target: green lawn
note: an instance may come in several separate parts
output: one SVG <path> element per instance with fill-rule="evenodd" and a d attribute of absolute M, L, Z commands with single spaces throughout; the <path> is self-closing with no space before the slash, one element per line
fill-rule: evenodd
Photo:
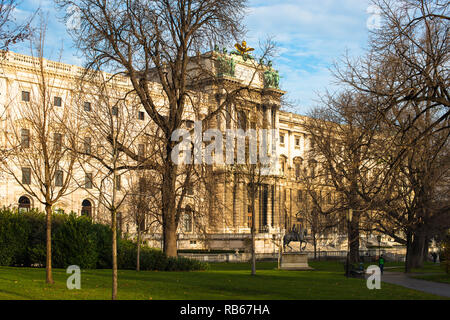
<path fill-rule="evenodd" d="M 419 275 L 413 276 L 413 278 L 425 280 L 430 281 L 445 283 L 450 284 L 450 276 L 449 274 L 441 273 L 436 273 L 438 274 Z"/>
<path fill-rule="evenodd" d="M 317 270 L 302 272 L 276 270 L 276 263 L 258 263 L 257 276 L 251 277 L 249 273 L 250 264 L 212 264 L 210 270 L 203 272 L 193 272 L 189 273 L 177 272 L 149 272 L 119 271 L 119 282 L 118 299 L 134 299 L 200 300 L 206 299 L 215 300 L 286 300 L 309 299 L 438 299 L 439 297 L 393 285 L 382 283 L 382 290 L 368 290 L 363 279 L 345 279 L 342 263 L 334 262 L 311 262 L 310 265 Z M 54 270 L 55 284 L 51 286 L 45 285 L 45 269 L 35 269 L 0 267 L 0 299 L 110 299 L 111 270 L 82 270 L 81 290 L 67 290 L 66 285 L 67 275 L 64 270 Z"/>
<path fill-rule="evenodd" d="M 414 273 L 442 273 L 445 271 L 444 270 L 439 263 L 436 264 L 432 262 L 425 262 L 423 267 L 422 268 L 412 269 L 411 272 Z M 390 268 L 386 271 L 388 271 L 404 272 L 404 263 L 388 263 L 384 266 L 386 267 L 395 266 L 395 268 Z"/>

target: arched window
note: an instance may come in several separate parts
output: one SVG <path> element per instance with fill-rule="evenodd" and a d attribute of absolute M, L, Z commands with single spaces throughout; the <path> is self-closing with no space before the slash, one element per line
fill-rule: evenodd
<path fill-rule="evenodd" d="M 288 174 L 287 173 L 287 159 L 283 154 L 280 158 L 280 171 L 282 175 Z"/>
<path fill-rule="evenodd" d="M 303 159 L 299 157 L 298 157 L 294 159 L 295 173 L 296 179 L 300 179 L 302 175 L 302 173 Z"/>
<path fill-rule="evenodd" d="M 189 205 L 187 207 L 186 205 L 185 212 L 183 218 L 183 231 L 186 232 L 192 232 L 193 226 L 192 227 L 193 221 L 192 213 L 194 213 Z"/>
<path fill-rule="evenodd" d="M 25 196 L 23 196 L 19 198 L 19 212 L 21 213 L 30 211 L 31 207 L 31 200 L 27 197 Z"/>
<path fill-rule="evenodd" d="M 245 112 L 241 110 L 241 111 L 238 112 L 238 129 L 241 129 L 245 131 L 247 130 L 247 117 Z"/>
<path fill-rule="evenodd" d="M 84 200 L 82 203 L 81 215 L 84 216 L 88 217 L 92 217 L 92 203 L 88 200 Z"/>

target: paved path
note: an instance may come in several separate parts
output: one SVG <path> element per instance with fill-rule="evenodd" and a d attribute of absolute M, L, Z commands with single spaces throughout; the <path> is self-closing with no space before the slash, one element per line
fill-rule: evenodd
<path fill-rule="evenodd" d="M 399 285 L 412 289 L 445 297 L 450 297 L 450 284 L 441 283 L 412 278 L 403 273 L 399 272 L 384 272 L 384 273 L 381 279 L 384 282 Z"/>

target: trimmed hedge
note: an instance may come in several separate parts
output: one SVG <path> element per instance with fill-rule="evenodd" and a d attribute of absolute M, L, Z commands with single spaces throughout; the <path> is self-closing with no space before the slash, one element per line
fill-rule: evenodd
<path fill-rule="evenodd" d="M 166 256 L 161 250 L 152 248 L 142 245 L 140 253 L 140 270 L 153 271 L 183 271 L 204 270 L 208 269 L 208 265 L 202 262 L 181 257 L 174 258 Z M 118 246 L 118 269 L 136 269 L 136 264 L 137 248 L 136 243 L 129 240 L 120 239 Z"/>
<path fill-rule="evenodd" d="M 69 215 L 52 215 L 52 267 L 57 268 L 66 268 L 70 265 L 77 265 L 83 269 L 110 269 L 112 265 L 111 248 L 112 231 L 109 226 L 94 223 L 87 217 L 78 217 L 73 213 Z M 34 211 L 26 213 L 20 213 L 4 209 L 0 213 L 0 266 L 39 267 L 44 267 L 46 259 L 46 223 L 45 214 Z M 169 258 L 162 251 L 144 246 L 141 249 L 140 270 L 179 271 L 206 270 L 207 264 L 184 258 Z M 136 244 L 129 240 L 118 238 L 118 269 L 136 269 Z"/>

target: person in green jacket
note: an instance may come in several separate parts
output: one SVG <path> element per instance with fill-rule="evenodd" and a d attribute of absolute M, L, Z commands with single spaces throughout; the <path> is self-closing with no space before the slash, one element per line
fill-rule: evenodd
<path fill-rule="evenodd" d="M 381 255 L 379 259 L 379 266 L 381 273 L 382 274 L 383 274 L 384 268 L 385 260 L 383 255 Z"/>

